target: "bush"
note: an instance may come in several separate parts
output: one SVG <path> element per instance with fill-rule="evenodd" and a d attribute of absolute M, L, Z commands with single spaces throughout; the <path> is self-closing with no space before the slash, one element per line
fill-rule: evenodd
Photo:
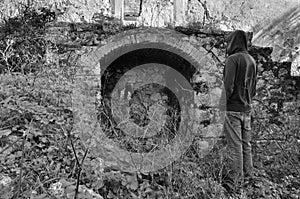
<path fill-rule="evenodd" d="M 9 72 L 16 72 L 27 73 L 35 71 L 42 65 L 40 64 L 44 59 L 47 47 L 47 43 L 44 36 L 46 29 L 46 23 L 55 20 L 55 14 L 48 9 L 44 8 L 37 10 L 29 7 L 25 7 L 22 13 L 14 18 L 10 18 L 6 20 L 1 24 L 0 29 L 0 73 Z"/>

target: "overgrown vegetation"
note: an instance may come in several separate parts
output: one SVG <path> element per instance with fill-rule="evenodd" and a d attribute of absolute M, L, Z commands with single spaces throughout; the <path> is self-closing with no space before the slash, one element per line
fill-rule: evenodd
<path fill-rule="evenodd" d="M 120 199 L 157 198 L 161 199 L 170 198 L 174 199 L 191 198 L 226 198 L 225 192 L 221 185 L 222 176 L 226 171 L 224 143 L 221 141 L 211 153 L 203 159 L 198 156 L 199 147 L 195 141 L 187 152 L 181 158 L 165 169 L 150 173 L 128 173 L 119 171 L 113 167 L 106 166 L 101 158 L 92 155 L 76 134 L 72 134 L 72 127 L 73 121 L 71 93 L 73 87 L 72 80 L 76 68 L 66 61 L 57 63 L 47 64 L 45 60 L 46 49 L 50 44 L 44 40 L 45 24 L 56 18 L 54 13 L 47 9 L 35 10 L 26 8 L 20 16 L 6 20 L 1 27 L 0 50 L 0 187 L 0 198 L 6 199 L 13 198 L 30 198 L 35 199 L 58 198 L 111 198 Z M 259 51 L 255 57 L 262 65 L 258 97 L 253 117 L 255 165 L 257 169 L 255 184 L 250 184 L 245 187 L 244 198 L 299 198 L 300 192 L 300 180 L 299 165 L 300 161 L 299 122 L 299 79 L 293 79 L 288 74 L 288 65 L 275 64 Z M 107 30 L 111 35 L 113 30 Z"/>

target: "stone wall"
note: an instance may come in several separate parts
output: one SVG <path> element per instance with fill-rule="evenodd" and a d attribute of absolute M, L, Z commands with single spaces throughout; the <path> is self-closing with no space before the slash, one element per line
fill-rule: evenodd
<path fill-rule="evenodd" d="M 138 28 L 134 26 L 124 26 L 113 21 L 109 21 L 100 24 L 90 23 L 78 23 L 74 24 L 64 23 L 60 23 L 50 24 L 46 38 L 55 44 L 56 53 L 50 53 L 54 51 L 49 48 L 49 59 L 56 60 L 50 57 L 55 55 L 63 56 L 70 53 L 81 55 L 86 53 L 82 52 L 88 52 L 92 49 L 106 45 L 110 42 L 109 38 L 115 34 L 128 30 L 133 29 L 138 31 Z M 215 64 L 221 71 L 225 58 L 225 38 L 230 32 L 226 31 L 206 29 L 196 29 L 192 28 L 176 27 L 175 30 L 186 35 L 186 39 L 192 44 L 205 50 L 207 54 L 211 56 L 215 60 Z M 255 57 L 262 74 L 266 67 L 269 71 L 274 63 L 275 65 L 273 70 L 277 71 L 281 64 L 284 68 L 291 66 L 291 62 L 282 62 L 273 61 L 272 52 L 273 54 L 274 49 L 269 47 L 263 47 L 253 46 L 250 50 L 251 54 Z M 285 77 L 290 77 L 293 69 L 290 68 L 286 70 L 290 73 Z M 248 37 L 252 38 L 252 34 L 250 32 Z M 298 79 L 296 76 L 294 79 Z"/>
<path fill-rule="evenodd" d="M 167 116 L 163 114 L 165 106 L 161 106 L 166 94 L 159 91 L 164 90 L 155 84 L 166 85 L 180 99 L 185 96 L 179 103 L 186 103 L 190 105 L 186 110 L 189 114 L 187 119 L 194 142 L 200 148 L 204 155 L 209 151 L 220 135 L 221 129 L 221 118 L 216 122 L 215 118 L 217 114 L 215 107 L 219 101 L 221 92 L 220 85 L 225 58 L 225 39 L 230 32 L 208 29 L 198 29 L 178 27 L 174 29 L 159 29 L 139 28 L 132 26 L 126 27 L 107 21 L 106 23 L 96 24 L 79 23 L 75 24 L 62 23 L 50 25 L 47 38 L 55 44 L 49 50 L 49 60 L 61 64 L 66 63 L 76 68 L 77 93 L 75 97 L 76 109 L 89 121 L 94 121 L 96 116 L 95 107 L 95 96 L 102 100 L 106 98 L 113 103 L 107 106 L 112 112 L 111 119 L 122 127 L 116 138 L 111 132 L 96 131 L 79 119 L 77 125 L 78 132 L 85 132 L 81 138 L 95 147 L 95 153 L 104 157 L 112 157 L 111 162 L 116 162 L 125 170 L 130 171 L 134 170 L 130 150 L 135 149 L 134 153 L 139 152 L 145 155 L 133 157 L 134 162 L 141 162 L 140 158 L 147 160 L 139 166 L 146 171 L 157 169 L 171 161 L 170 157 L 175 158 L 183 148 L 171 148 L 178 152 L 169 157 L 162 150 L 154 153 L 142 153 L 151 151 L 155 145 L 162 144 L 159 138 L 148 141 L 141 145 L 134 145 L 135 139 L 123 141 L 125 135 L 130 134 L 136 137 L 143 135 L 149 137 L 156 134 L 167 123 L 160 123 L 166 120 Z M 268 48 L 252 46 L 250 51 L 259 66 L 259 79 L 257 100 L 269 107 L 274 107 L 274 118 L 272 122 L 281 122 L 286 117 L 285 124 L 297 124 L 299 117 L 298 111 L 300 95 L 300 80 L 296 77 L 291 77 L 291 62 L 283 63 L 272 61 L 272 48 Z M 144 107 L 148 107 L 154 117 L 146 118 Z M 155 165 L 150 161 L 154 156 L 164 164 Z M 137 128 L 135 124 L 144 125 L 151 125 L 150 129 Z M 116 147 L 110 139 L 119 143 L 122 148 Z M 105 149 L 97 147 L 100 143 L 109 148 Z M 175 77 L 181 81 L 167 82 Z M 135 122 L 131 123 L 125 119 L 130 117 Z M 104 93 L 96 94 L 101 87 Z M 143 91 L 148 93 L 149 98 L 143 95 Z M 177 76 L 178 71 L 185 77 Z M 191 63 L 196 69 L 188 67 Z M 141 98 L 149 102 L 140 102 Z M 293 107 L 296 111 L 291 114 Z M 258 111 L 259 104 L 255 104 Z M 176 99 L 173 104 L 176 108 Z M 185 66 L 181 69 L 175 67 Z M 185 64 L 186 59 L 190 64 Z M 173 140 L 170 136 L 167 140 Z M 178 90 L 184 91 L 182 94 Z"/>
<path fill-rule="evenodd" d="M 107 40 L 107 44 L 93 48 L 87 53 L 83 55 L 77 63 L 76 84 L 76 93 L 73 104 L 77 114 L 75 126 L 85 142 L 94 142 L 94 152 L 102 157 L 107 157 L 109 161 L 117 163 L 121 170 L 132 171 L 138 168 L 143 171 L 152 171 L 164 167 L 179 157 L 193 141 L 195 137 L 199 146 L 202 150 L 201 157 L 208 153 L 220 135 L 223 121 L 218 108 L 218 103 L 221 97 L 222 85 L 218 60 L 195 40 L 183 34 L 170 29 L 136 28 L 112 37 Z M 95 95 L 99 96 L 101 107 L 104 111 L 100 115 L 101 129 L 92 130 L 90 125 L 81 120 L 83 114 L 88 121 L 95 121 L 97 107 L 93 109 L 93 104 L 97 103 Z M 115 128 L 119 128 L 117 136 L 111 132 L 111 128 Z M 97 88 L 101 88 L 100 96 L 96 94 Z M 174 119 L 176 114 L 181 119 Z"/>
<path fill-rule="evenodd" d="M 102 21 L 103 16 L 111 17 L 115 17 L 125 24 L 135 24 L 139 26 L 164 27 L 173 26 L 186 26 L 194 24 L 212 26 L 216 29 L 226 30 L 241 29 L 253 32 L 254 36 L 253 43 L 258 46 L 273 47 L 273 60 L 280 61 L 289 61 L 293 62 L 293 74 L 299 75 L 299 42 L 298 35 L 300 24 L 299 5 L 299 0 L 276 0 L 268 2 L 261 0 L 251 0 L 247 1 L 241 0 L 216 0 L 212 1 L 192 0 L 173 0 L 153 1 L 145 0 L 141 1 L 137 0 L 47 0 L 36 1 L 18 0 L 14 1 L 4 0 L 0 5 L 1 14 L 0 19 L 16 15 L 22 9 L 21 5 L 30 2 L 35 7 L 49 7 L 56 12 L 57 18 L 57 22 L 86 23 L 98 23 Z M 128 17 L 124 16 L 125 14 L 134 15 Z"/>
<path fill-rule="evenodd" d="M 120 12 L 126 12 L 129 10 L 135 12 L 140 9 L 142 9 L 136 13 L 141 14 L 141 18 L 150 19 L 151 15 L 160 20 L 170 20 L 174 25 L 174 20 L 178 19 L 182 22 L 176 25 L 184 25 L 181 23 L 197 22 L 202 20 L 204 16 L 208 14 L 213 19 L 221 22 L 229 29 L 247 29 L 253 31 L 256 26 L 270 24 L 272 21 L 288 11 L 299 6 L 299 1 L 295 0 L 275 0 L 271 1 L 257 0 L 251 0 L 247 1 L 239 0 L 216 0 L 212 1 L 192 0 L 171 0 L 155 1 L 143 0 L 141 4 L 139 0 L 41 0 L 37 1 L 17 0 L 13 1 L 5 0 L 0 3 L 1 14 L 2 12 L 1 18 L 16 15 L 24 4 L 30 3 L 32 6 L 39 7 L 49 7 L 56 11 L 60 15 L 58 18 L 58 22 L 82 22 L 83 19 L 87 22 L 93 22 L 92 16 L 101 13 L 105 15 L 114 15 L 121 18 Z M 168 16 L 172 19 L 164 19 L 164 16 Z M 182 15 L 183 19 L 179 16 L 179 17 L 173 15 Z M 184 11 L 182 12 L 177 12 L 176 9 Z M 164 25 L 161 22 L 155 25 Z M 133 10 L 129 9 L 131 6 Z"/>

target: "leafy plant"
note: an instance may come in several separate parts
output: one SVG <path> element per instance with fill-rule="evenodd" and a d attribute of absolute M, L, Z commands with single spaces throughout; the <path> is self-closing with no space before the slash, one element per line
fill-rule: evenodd
<path fill-rule="evenodd" d="M 15 17 L 4 20 L 3 24 L 0 25 L 1 29 L 0 34 L 0 73 L 7 72 L 19 72 L 26 73 L 34 71 L 40 66 L 40 62 L 43 61 L 47 46 L 47 42 L 44 38 L 46 27 L 46 23 L 55 20 L 55 13 L 48 9 L 44 8 L 37 10 L 29 7 L 25 7 L 22 13 Z"/>

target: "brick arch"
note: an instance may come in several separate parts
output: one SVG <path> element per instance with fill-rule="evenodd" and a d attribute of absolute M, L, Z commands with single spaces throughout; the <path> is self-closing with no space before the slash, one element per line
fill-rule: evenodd
<path fill-rule="evenodd" d="M 149 28 L 140 28 L 138 29 L 130 30 L 123 33 L 117 35 L 107 40 L 105 45 L 99 47 L 88 54 L 83 56 L 79 62 L 79 66 L 88 70 L 93 70 L 97 74 L 99 74 L 99 64 L 101 69 L 101 73 L 116 59 L 120 56 L 135 50 L 146 48 L 151 48 L 165 50 L 175 54 L 187 60 L 193 66 L 198 70 L 207 70 L 205 60 L 206 62 L 208 58 L 212 59 L 202 47 L 197 47 L 191 43 L 186 35 L 177 32 L 173 30 L 156 28 L 157 29 Z"/>

